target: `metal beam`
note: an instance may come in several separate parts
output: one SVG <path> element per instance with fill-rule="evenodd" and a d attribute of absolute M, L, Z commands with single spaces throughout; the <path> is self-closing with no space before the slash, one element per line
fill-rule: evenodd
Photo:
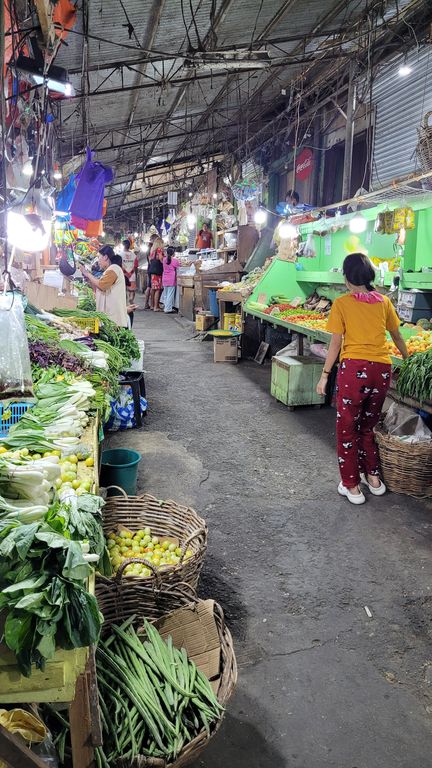
<path fill-rule="evenodd" d="M 203 41 L 203 49 L 206 50 L 209 45 L 213 43 L 213 36 L 222 22 L 223 22 L 233 1 L 234 0 L 222 0 L 221 5 L 212 24 Z M 170 118 L 176 110 L 186 94 L 189 84 L 189 83 L 180 88 L 172 104 L 167 113 L 167 117 Z M 149 159 L 153 153 L 160 139 L 161 131 L 159 132 L 146 156 L 146 160 L 143 163 L 143 171 L 146 167 Z"/>
<path fill-rule="evenodd" d="M 257 37 L 258 42 L 262 41 L 265 37 L 280 21 L 296 1 L 297 0 L 286 0 L 264 29 Z M 214 110 L 214 108 L 221 100 L 227 88 L 232 84 L 236 77 L 236 73 L 228 76 L 226 81 L 216 96 L 209 105 L 206 111 L 198 122 L 197 126 L 198 128 L 207 120 Z M 181 152 L 185 144 L 184 141 L 177 152 Z M 177 153 L 174 153 L 172 160 L 175 160 Z"/>
<path fill-rule="evenodd" d="M 150 10 L 149 19 L 144 37 L 142 41 L 142 47 L 145 49 L 151 49 L 153 45 L 155 38 L 159 28 L 161 17 L 165 4 L 165 0 L 153 0 Z M 127 130 L 130 130 L 134 121 L 135 113 L 139 97 L 139 87 L 142 83 L 145 76 L 145 71 L 136 75 L 134 84 L 137 88 L 132 94 L 130 100 L 128 112 L 129 116 L 127 123 Z"/>

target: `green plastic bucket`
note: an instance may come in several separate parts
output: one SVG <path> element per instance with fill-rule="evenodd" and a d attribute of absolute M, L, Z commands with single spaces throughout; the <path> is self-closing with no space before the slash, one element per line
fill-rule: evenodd
<path fill-rule="evenodd" d="M 106 449 L 102 453 L 100 483 L 102 487 L 119 486 L 129 495 L 136 495 L 137 483 L 138 464 L 141 460 L 141 454 L 133 449 Z M 108 496 L 119 495 L 120 492 L 113 489 L 108 490 Z"/>

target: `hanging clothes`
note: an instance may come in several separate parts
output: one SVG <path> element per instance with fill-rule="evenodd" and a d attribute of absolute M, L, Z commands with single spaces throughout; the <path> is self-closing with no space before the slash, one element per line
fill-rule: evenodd
<path fill-rule="evenodd" d="M 76 189 L 76 175 L 71 175 L 67 183 L 63 189 L 56 197 L 56 211 L 59 216 L 69 216 L 69 212 L 71 203 Z"/>
<path fill-rule="evenodd" d="M 74 216 L 92 221 L 102 220 L 105 186 L 113 180 L 114 176 L 112 169 L 98 162 L 93 161 L 91 149 L 87 146 L 87 158 L 85 163 L 78 176 L 77 186 L 71 203 L 70 210 Z"/>

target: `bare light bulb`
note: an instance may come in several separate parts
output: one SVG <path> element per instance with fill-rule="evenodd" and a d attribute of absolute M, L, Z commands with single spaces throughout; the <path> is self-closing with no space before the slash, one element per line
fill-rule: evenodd
<path fill-rule="evenodd" d="M 279 235 L 281 239 L 295 239 L 297 236 L 297 231 L 296 227 L 288 222 L 283 222 L 279 227 Z"/>
<path fill-rule="evenodd" d="M 255 212 L 254 216 L 254 220 L 257 225 L 264 225 L 267 221 L 267 213 L 264 209 L 260 208 Z"/>
<path fill-rule="evenodd" d="M 400 77 L 405 77 L 409 76 L 412 72 L 412 69 L 408 64 L 404 63 L 399 68 L 399 69 L 398 73 Z"/>
<path fill-rule="evenodd" d="M 349 228 L 352 233 L 357 234 L 363 233 L 367 227 L 367 221 L 361 214 L 357 214 L 349 221 Z"/>
<path fill-rule="evenodd" d="M 26 176 L 31 177 L 33 174 L 33 165 L 31 160 L 28 160 L 24 163 L 23 168 L 23 174 Z"/>
<path fill-rule="evenodd" d="M 194 213 L 189 213 L 187 216 L 187 224 L 188 228 L 192 230 L 194 227 L 196 223 L 196 217 Z"/>

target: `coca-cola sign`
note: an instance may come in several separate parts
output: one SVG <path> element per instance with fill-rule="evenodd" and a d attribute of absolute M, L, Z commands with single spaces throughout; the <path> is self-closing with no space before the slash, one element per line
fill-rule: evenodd
<path fill-rule="evenodd" d="M 305 147 L 296 160 L 296 179 L 302 181 L 308 178 L 312 172 L 313 168 L 313 153 L 311 149 Z"/>

